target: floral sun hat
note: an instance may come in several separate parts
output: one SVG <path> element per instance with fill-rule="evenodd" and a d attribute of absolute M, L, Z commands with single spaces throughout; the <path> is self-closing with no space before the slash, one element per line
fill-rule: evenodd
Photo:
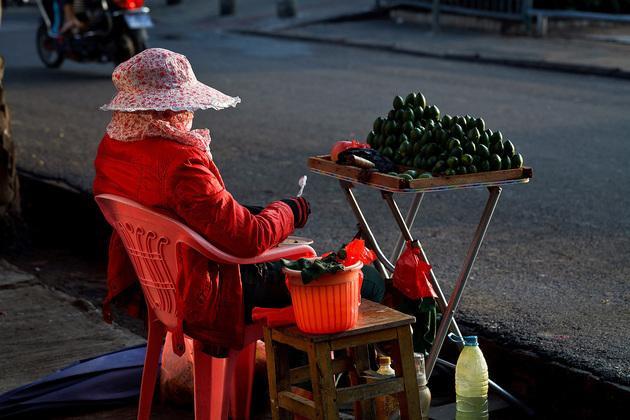
<path fill-rule="evenodd" d="M 187 58 L 183 55 L 161 48 L 150 48 L 134 56 L 116 67 L 112 75 L 113 82 L 118 91 L 110 103 L 102 106 L 100 110 L 129 112 L 142 111 L 193 111 L 201 109 L 213 109 L 218 110 L 230 107 L 235 107 L 240 101 L 240 97 L 231 97 L 198 81 Z"/>

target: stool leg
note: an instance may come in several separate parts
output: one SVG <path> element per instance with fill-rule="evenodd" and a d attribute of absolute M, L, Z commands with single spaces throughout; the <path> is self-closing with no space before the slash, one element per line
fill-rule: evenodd
<path fill-rule="evenodd" d="M 317 409 L 321 408 L 321 413 L 316 417 L 326 420 L 339 418 L 339 413 L 337 405 L 337 396 L 332 365 L 330 342 L 315 343 L 308 352 L 314 401 Z"/>
<path fill-rule="evenodd" d="M 401 419 L 421 419 L 419 392 L 419 388 L 417 380 L 413 351 L 411 329 L 409 325 L 405 325 L 397 328 L 397 339 L 394 343 L 393 354 L 393 359 L 394 369 L 396 372 L 396 376 L 403 378 L 405 389 L 397 395 L 399 403 L 401 415 Z"/>
<path fill-rule="evenodd" d="M 280 343 L 273 342 L 270 328 L 264 327 L 263 331 L 265 343 L 267 366 L 269 391 L 272 420 L 290 419 L 289 413 L 279 407 L 278 392 L 290 390 L 290 384 L 288 358 L 288 354 L 287 347 Z"/>

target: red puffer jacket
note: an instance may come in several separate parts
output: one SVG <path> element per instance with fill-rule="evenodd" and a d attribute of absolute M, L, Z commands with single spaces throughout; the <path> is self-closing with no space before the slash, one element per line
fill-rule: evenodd
<path fill-rule="evenodd" d="M 217 167 L 204 151 L 172 141 L 156 138 L 127 142 L 113 140 L 106 135 L 101 141 L 95 162 L 96 175 L 93 187 L 94 195 L 108 193 L 125 197 L 179 219 L 223 251 L 239 257 L 254 257 L 282 241 L 293 231 L 294 223 L 292 209 L 284 202 L 274 202 L 257 215 L 253 215 L 236 201 L 226 189 Z M 244 320 L 242 291 L 238 266 L 227 266 L 210 263 L 192 250 L 187 250 L 182 257 L 185 285 L 179 285 L 183 293 L 185 311 L 184 326 L 187 333 L 216 345 L 234 348 L 242 346 Z M 115 231 L 110 241 L 108 275 L 108 290 L 103 309 L 105 320 L 111 321 L 110 303 L 114 301 L 127 307 L 129 313 L 136 316 L 144 303 L 133 268 L 120 239 Z"/>

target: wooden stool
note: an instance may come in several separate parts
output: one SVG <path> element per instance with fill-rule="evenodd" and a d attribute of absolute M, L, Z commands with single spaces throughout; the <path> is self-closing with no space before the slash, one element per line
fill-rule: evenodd
<path fill-rule="evenodd" d="M 339 404 L 355 402 L 355 417 L 366 419 L 374 418 L 371 399 L 378 396 L 396 394 L 399 402 L 402 419 L 421 419 L 419 389 L 416 374 L 410 324 L 415 323 L 415 318 L 379 304 L 363 299 L 360 306 L 358 322 L 352 329 L 336 334 L 312 335 L 301 332 L 296 326 L 276 328 L 264 328 L 271 409 L 273 420 L 290 418 L 289 412 L 311 419 L 339 419 Z M 391 341 L 393 350 L 392 359 L 397 376 L 367 384 L 361 377 L 364 371 L 370 369 L 368 344 Z M 309 365 L 289 370 L 288 351 L 289 346 L 307 353 Z M 313 401 L 295 392 L 292 385 L 304 382 L 311 381 Z M 334 374 L 349 372 L 352 386 L 336 389 Z M 331 352 L 342 349 L 347 350 L 348 357 L 332 359 Z"/>

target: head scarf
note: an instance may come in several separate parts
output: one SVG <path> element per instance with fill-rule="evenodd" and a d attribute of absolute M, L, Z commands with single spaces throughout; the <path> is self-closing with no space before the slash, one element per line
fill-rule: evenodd
<path fill-rule="evenodd" d="M 207 151 L 210 156 L 210 144 L 211 140 L 208 128 L 191 130 L 194 114 L 189 111 L 148 111 L 128 112 L 114 111 L 110 122 L 107 127 L 107 133 L 111 139 L 125 142 L 136 141 L 157 137 L 178 142 L 179 143 L 195 147 L 201 150 Z"/>

